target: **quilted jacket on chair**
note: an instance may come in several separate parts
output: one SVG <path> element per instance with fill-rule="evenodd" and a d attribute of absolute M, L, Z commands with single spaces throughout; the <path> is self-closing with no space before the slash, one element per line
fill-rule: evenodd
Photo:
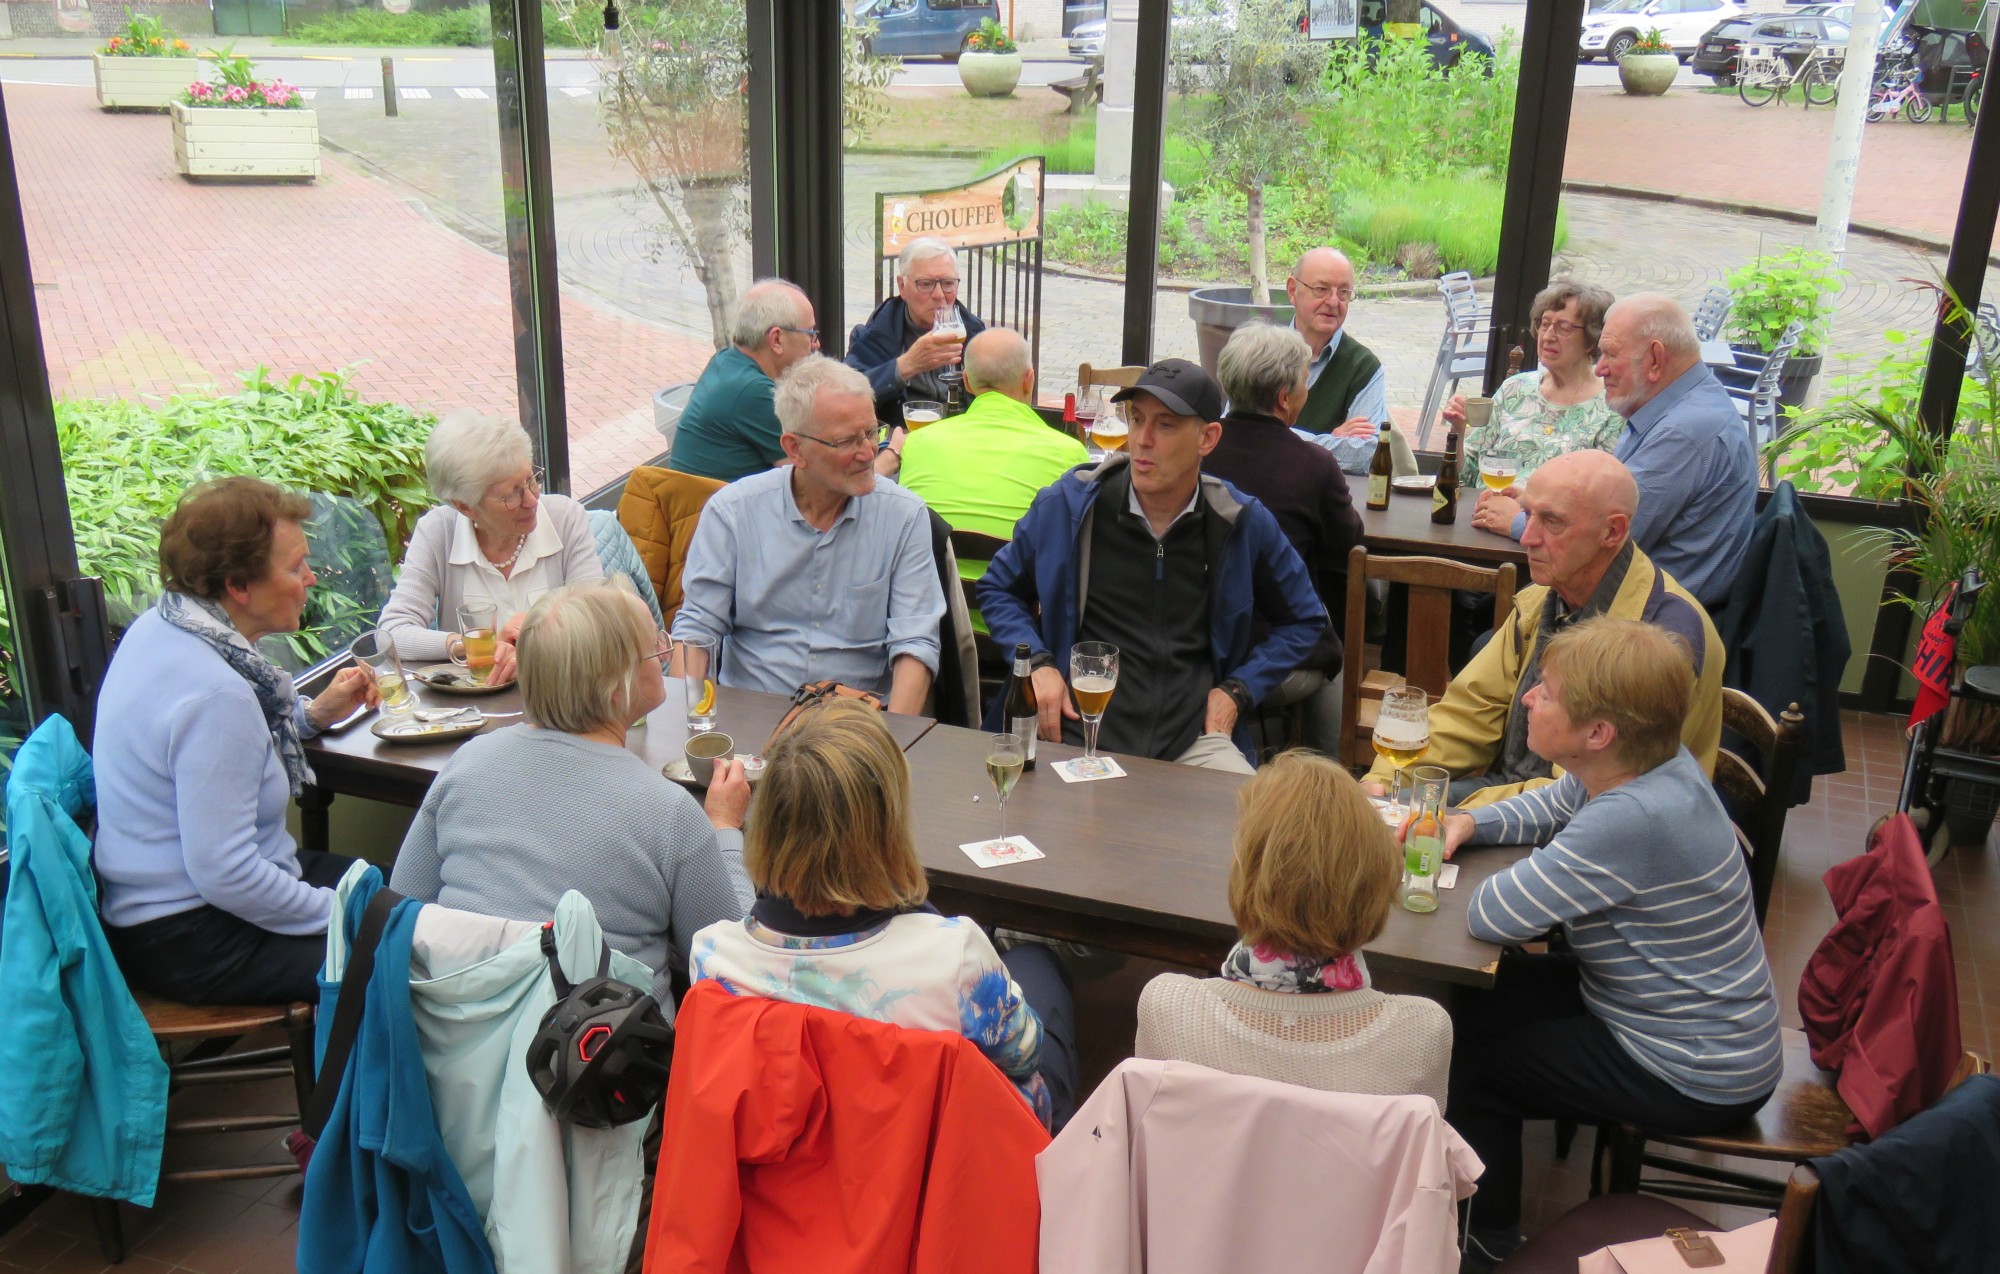
<path fill-rule="evenodd" d="M 683 600 L 681 573 L 700 513 L 710 496 L 724 485 L 721 481 L 643 465 L 631 471 L 617 509 L 618 518 L 647 568 L 665 625 L 670 628 Z"/>

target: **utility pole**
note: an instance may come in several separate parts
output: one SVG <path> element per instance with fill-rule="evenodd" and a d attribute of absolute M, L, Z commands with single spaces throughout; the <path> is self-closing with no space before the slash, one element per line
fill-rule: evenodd
<path fill-rule="evenodd" d="M 1848 231 L 1870 96 L 1873 88 L 1882 15 L 1882 0 L 1856 0 L 1845 62 L 1839 88 L 1815 234 L 1815 247 L 1830 255 L 1836 268 L 1841 264 Z"/>

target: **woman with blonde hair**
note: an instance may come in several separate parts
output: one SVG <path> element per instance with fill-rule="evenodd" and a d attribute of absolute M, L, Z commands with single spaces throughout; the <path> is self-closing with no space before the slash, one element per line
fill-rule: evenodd
<path fill-rule="evenodd" d="M 1223 964 L 1220 978 L 1200 979 L 1172 973 L 1155 976 L 1140 996 L 1136 1052 L 1139 1057 L 1193 1062 L 1216 1069 L 1333 1091 L 1389 1095 L 1425 1093 L 1444 1105 L 1452 1041 L 1451 1024 L 1442 1006 L 1423 998 L 1373 991 L 1361 948 L 1381 933 L 1393 902 L 1402 867 L 1393 837 L 1357 782 L 1334 762 L 1311 751 L 1293 750 L 1274 759 L 1241 787 L 1228 897 L 1241 937 Z"/>
<path fill-rule="evenodd" d="M 1051 950 L 1033 943 L 1016 946 L 1003 957 L 971 918 L 945 916 L 927 903 L 927 881 L 912 838 L 908 763 L 878 712 L 854 701 L 831 701 L 811 708 L 771 743 L 745 834 L 745 865 L 759 897 L 745 920 L 716 923 L 695 936 L 691 978 L 715 980 L 733 994 L 760 996 L 835 1010 L 915 1029 L 960 1031 L 1017 1084 L 1043 1121 L 1058 1128 L 1074 1105 L 1076 1074 L 1069 988 Z"/>

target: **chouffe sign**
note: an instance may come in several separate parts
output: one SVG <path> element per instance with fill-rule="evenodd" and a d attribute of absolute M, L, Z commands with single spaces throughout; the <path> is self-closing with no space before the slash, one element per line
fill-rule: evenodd
<path fill-rule="evenodd" d="M 978 248 L 1041 238 L 1044 160 L 1040 156 L 1022 159 L 964 185 L 945 189 L 897 193 L 885 192 L 878 195 L 880 257 L 896 256 L 914 238 L 937 237 L 957 248 Z"/>

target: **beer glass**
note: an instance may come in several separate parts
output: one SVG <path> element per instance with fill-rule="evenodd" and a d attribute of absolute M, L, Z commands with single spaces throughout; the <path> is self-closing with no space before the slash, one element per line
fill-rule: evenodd
<path fill-rule="evenodd" d="M 686 723 L 689 733 L 713 730 L 717 723 L 716 700 L 716 683 L 718 644 L 712 639 L 691 638 L 680 640 L 679 645 L 686 709 Z"/>
<path fill-rule="evenodd" d="M 902 403 L 902 419 L 907 431 L 913 433 L 927 425 L 943 419 L 945 412 L 944 404 L 928 400 L 918 400 L 910 399 Z"/>
<path fill-rule="evenodd" d="M 949 336 L 960 344 L 961 350 L 966 337 L 966 327 L 955 303 L 947 299 L 934 319 L 932 332 Z M 957 389 L 963 378 L 962 363 L 954 362 L 940 367 L 937 371 L 938 380 L 952 392 L 948 395 L 955 401 L 959 401 Z"/>
<path fill-rule="evenodd" d="M 352 653 L 359 664 L 369 670 L 381 695 L 383 712 L 386 716 L 405 717 L 416 708 L 415 695 L 409 689 L 392 634 L 379 630 L 374 630 L 357 637 L 352 646 Z"/>
<path fill-rule="evenodd" d="M 486 602 L 468 602 L 457 607 L 457 648 L 451 655 L 452 662 L 466 669 L 468 678 L 474 685 L 487 685 L 495 663 L 498 641 L 496 605 Z"/>
<path fill-rule="evenodd" d="M 1505 490 L 1515 483 L 1520 467 L 1519 457 L 1504 453 L 1488 453 L 1482 455 L 1480 461 L 1480 478 L 1485 487 L 1496 492 Z"/>
<path fill-rule="evenodd" d="M 1078 642 L 1073 645 L 1070 660 L 1071 687 L 1084 723 L 1086 741 L 1084 759 L 1092 761 L 1096 760 L 1096 744 L 1099 726 L 1117 682 L 1119 657 L 1117 646 L 1102 642 Z"/>
<path fill-rule="evenodd" d="M 1105 452 L 1123 451 L 1126 447 L 1129 431 L 1122 404 L 1111 403 L 1107 398 L 1099 403 L 1097 413 L 1088 428 L 1089 441 Z"/>
<path fill-rule="evenodd" d="M 1428 698 L 1423 689 L 1403 684 L 1384 690 L 1373 734 L 1373 747 L 1377 754 L 1389 761 L 1393 768 L 1391 802 L 1401 807 L 1404 803 L 1400 794 L 1406 770 L 1429 749 Z"/>

